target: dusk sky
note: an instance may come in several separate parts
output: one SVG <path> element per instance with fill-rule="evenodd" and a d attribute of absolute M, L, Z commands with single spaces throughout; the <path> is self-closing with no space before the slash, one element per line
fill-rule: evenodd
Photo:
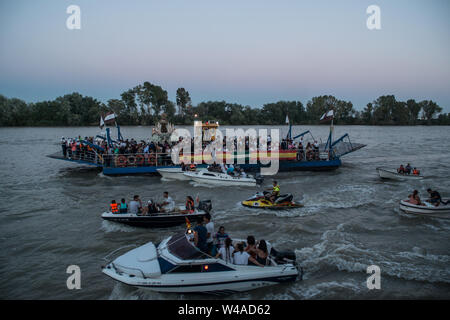
<path fill-rule="evenodd" d="M 411 98 L 418 100 L 430 99 L 436 101 L 446 112 L 450 112 L 450 0 L 403 0 L 375 1 L 357 0 L 329 1 L 195 0 L 145 1 L 53 0 L 43 1 L 1 0 L 0 5 L 0 93 L 8 97 L 16 97 L 29 102 L 54 99 L 58 96 L 73 92 L 91 96 L 105 102 L 112 98 L 120 98 L 120 93 L 145 81 L 160 85 L 169 92 L 169 98 L 174 102 L 176 89 L 182 86 L 188 90 L 194 103 L 210 100 L 222 100 L 258 107 L 265 103 L 281 100 L 299 100 L 305 103 L 314 96 L 328 94 L 353 102 L 355 109 L 362 110 L 366 104 L 385 94 L 393 94 L 400 100 Z M 65 10 L 71 3 L 81 7 L 81 30 L 70 30 L 65 26 L 68 15 Z M 367 7 L 374 4 L 381 8 L 381 30 L 370 30 L 366 27 Z"/>

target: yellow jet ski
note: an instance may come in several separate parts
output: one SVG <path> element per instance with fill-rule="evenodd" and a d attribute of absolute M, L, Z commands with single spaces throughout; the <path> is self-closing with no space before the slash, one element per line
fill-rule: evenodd
<path fill-rule="evenodd" d="M 264 193 L 258 192 L 252 197 L 244 201 L 242 201 L 242 205 L 247 207 L 254 208 L 272 209 L 277 210 L 277 209 L 282 210 L 287 209 L 298 208 L 303 207 L 303 204 L 296 202 L 292 201 L 293 197 L 292 194 L 288 194 L 280 195 L 273 203 L 265 197 L 270 193 L 265 191 Z"/>

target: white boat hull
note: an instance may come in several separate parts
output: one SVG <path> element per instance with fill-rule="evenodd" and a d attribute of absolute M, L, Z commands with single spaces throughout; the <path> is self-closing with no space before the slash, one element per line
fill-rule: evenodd
<path fill-rule="evenodd" d="M 255 278 L 248 276 L 238 275 L 238 273 L 233 271 L 229 271 L 230 275 L 225 279 L 211 273 L 207 275 L 205 273 L 198 278 L 189 280 L 185 277 L 175 280 L 169 280 L 167 276 L 163 275 L 161 277 L 150 279 L 151 278 L 144 279 L 137 277 L 130 278 L 128 275 L 119 275 L 112 269 L 105 268 L 102 272 L 114 279 L 125 284 L 138 287 L 156 292 L 167 293 L 208 293 L 225 294 L 248 291 L 285 282 L 294 281 L 298 276 L 298 271 L 294 268 L 285 272 L 285 274 L 280 274 L 280 272 L 270 272 L 265 276 L 258 276 Z M 249 268 L 260 268 L 262 267 L 253 266 Z"/>
<path fill-rule="evenodd" d="M 253 178 L 249 178 L 233 177 L 227 174 L 219 173 L 215 173 L 207 172 L 207 174 L 214 174 L 214 176 L 206 176 L 205 173 L 206 171 L 202 172 L 200 171 L 198 172 L 185 172 L 184 175 L 193 181 L 202 184 L 208 184 L 222 186 L 244 186 L 253 187 L 257 185 L 257 181 Z"/>
<path fill-rule="evenodd" d="M 423 176 L 418 175 L 420 176 L 409 174 L 400 174 L 393 170 L 388 170 L 380 168 L 377 168 L 377 171 L 381 179 L 390 179 L 402 181 L 407 180 L 418 180 L 423 179 Z"/>
<path fill-rule="evenodd" d="M 450 218 L 450 204 L 445 205 L 441 203 L 438 207 L 435 206 L 429 203 L 425 202 L 425 205 L 415 205 L 410 203 L 406 200 L 400 200 L 400 209 L 404 212 L 411 214 L 415 214 L 417 215 L 435 217 Z"/>
<path fill-rule="evenodd" d="M 191 179 L 183 174 L 186 171 L 182 171 L 181 168 L 163 168 L 161 169 L 157 169 L 158 172 L 163 178 L 173 180 L 188 181 Z"/>

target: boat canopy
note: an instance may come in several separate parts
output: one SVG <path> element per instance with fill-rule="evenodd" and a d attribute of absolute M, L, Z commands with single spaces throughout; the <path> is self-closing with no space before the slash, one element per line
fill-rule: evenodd
<path fill-rule="evenodd" d="M 189 241 L 184 233 L 173 235 L 168 242 L 168 249 L 170 253 L 179 258 L 183 260 L 190 260 L 205 259 L 209 257 L 202 252 L 189 242 Z"/>

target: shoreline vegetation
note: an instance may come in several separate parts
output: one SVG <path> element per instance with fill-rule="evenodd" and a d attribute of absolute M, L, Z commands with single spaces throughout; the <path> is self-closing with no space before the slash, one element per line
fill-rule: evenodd
<path fill-rule="evenodd" d="M 321 115 L 330 110 L 334 110 L 334 124 L 339 125 L 450 125 L 450 113 L 441 113 L 443 109 L 431 100 L 417 101 L 410 99 L 406 101 L 397 101 L 394 95 L 381 96 L 366 105 L 362 111 L 355 110 L 351 101 L 340 100 L 330 95 L 317 96 L 308 101 L 305 106 L 301 101 L 282 101 L 264 104 L 261 108 L 257 108 L 224 101 L 213 101 L 201 102 L 193 106 L 188 91 L 183 88 L 177 89 L 175 102 L 169 101 L 167 91 L 159 86 L 146 82 L 123 92 L 120 99 L 111 99 L 105 104 L 92 97 L 82 95 L 76 92 L 59 97 L 54 100 L 31 103 L 15 98 L 8 98 L 0 94 L 0 127 L 81 126 L 99 126 L 99 117 L 113 111 L 117 116 L 117 122 L 123 126 L 133 126 L 137 125 L 152 126 L 163 117 L 175 125 L 191 125 L 195 119 L 219 121 L 220 125 L 284 125 L 287 114 L 291 123 L 297 125 L 317 125 Z"/>

